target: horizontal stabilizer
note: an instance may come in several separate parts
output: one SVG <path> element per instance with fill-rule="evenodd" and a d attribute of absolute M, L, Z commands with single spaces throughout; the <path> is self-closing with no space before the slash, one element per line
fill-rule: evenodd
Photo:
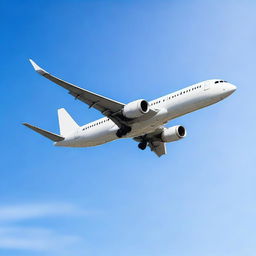
<path fill-rule="evenodd" d="M 55 142 L 58 142 L 64 140 L 64 137 L 58 135 L 47 131 L 37 127 L 31 125 L 27 123 L 24 123 L 22 124 L 29 128 L 40 134 L 49 139 Z"/>

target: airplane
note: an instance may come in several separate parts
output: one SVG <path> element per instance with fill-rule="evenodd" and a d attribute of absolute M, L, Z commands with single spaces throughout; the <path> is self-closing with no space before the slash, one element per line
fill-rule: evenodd
<path fill-rule="evenodd" d="M 58 115 L 60 135 L 47 131 L 27 123 L 22 124 L 53 141 L 55 146 L 74 147 L 90 147 L 99 145 L 122 138 L 133 138 L 138 144 L 139 149 L 144 150 L 148 147 L 159 157 L 167 153 L 166 143 L 175 141 L 185 138 L 187 133 L 185 127 L 181 125 L 169 127 L 165 127 L 166 123 L 173 119 L 216 103 L 231 95 L 236 90 L 236 86 L 222 79 L 213 79 L 200 82 L 174 92 L 151 101 L 147 101 L 144 99 L 139 99 L 126 104 L 111 99 L 84 89 L 60 79 L 52 75 L 37 65 L 34 61 L 30 59 L 31 64 L 37 73 L 67 90 L 73 96 L 77 99 L 87 104 L 89 108 L 93 108 L 101 112 L 105 117 L 94 121 L 82 126 L 78 125 L 67 112 L 64 108 L 58 109 Z"/>

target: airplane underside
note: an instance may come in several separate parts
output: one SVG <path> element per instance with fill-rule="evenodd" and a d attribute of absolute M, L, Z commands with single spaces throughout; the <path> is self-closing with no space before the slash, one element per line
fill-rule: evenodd
<path fill-rule="evenodd" d="M 169 127 L 163 126 L 170 120 L 215 103 L 227 97 L 235 91 L 236 87 L 226 81 L 217 79 L 208 80 L 201 82 L 156 99 L 150 102 L 143 99 L 136 100 L 126 104 L 105 97 L 84 89 L 60 79 L 52 75 L 37 65 L 34 61 L 30 60 L 31 63 L 36 72 L 54 83 L 68 90 L 69 94 L 89 106 L 89 108 L 93 108 L 101 112 L 105 117 L 94 121 L 83 126 L 79 126 L 63 108 L 58 110 L 58 114 L 60 129 L 60 135 L 50 132 L 26 123 L 24 125 L 42 135 L 53 141 L 55 146 L 72 147 L 90 147 L 99 145 L 122 138 L 133 138 L 138 144 L 138 146 L 142 151 L 148 147 L 159 156 L 166 154 L 166 143 L 180 140 L 186 136 L 186 129 L 180 125 Z"/>

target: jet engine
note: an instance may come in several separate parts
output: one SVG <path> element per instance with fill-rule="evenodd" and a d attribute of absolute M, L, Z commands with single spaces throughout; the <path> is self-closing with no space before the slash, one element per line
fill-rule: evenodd
<path fill-rule="evenodd" d="M 141 116 L 145 114 L 149 111 L 149 105 L 147 101 L 142 99 L 141 99 L 129 103 L 125 105 L 122 111 L 123 115 L 128 118 L 136 118 Z"/>
<path fill-rule="evenodd" d="M 171 142 L 184 138 L 186 135 L 186 130 L 183 126 L 179 125 L 178 126 L 174 126 L 169 128 L 164 129 L 162 133 L 161 134 L 161 138 L 163 142 Z"/>

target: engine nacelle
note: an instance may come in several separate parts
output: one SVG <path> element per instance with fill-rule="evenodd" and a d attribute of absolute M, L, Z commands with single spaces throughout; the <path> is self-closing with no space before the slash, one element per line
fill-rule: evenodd
<path fill-rule="evenodd" d="M 123 115 L 128 118 L 136 118 L 141 116 L 145 114 L 149 111 L 149 105 L 147 101 L 142 99 L 141 99 L 129 103 L 125 105 L 122 111 Z"/>
<path fill-rule="evenodd" d="M 169 128 L 164 129 L 161 135 L 161 138 L 163 142 L 171 142 L 184 138 L 186 135 L 186 130 L 183 126 L 179 125 L 178 126 L 174 126 Z"/>

